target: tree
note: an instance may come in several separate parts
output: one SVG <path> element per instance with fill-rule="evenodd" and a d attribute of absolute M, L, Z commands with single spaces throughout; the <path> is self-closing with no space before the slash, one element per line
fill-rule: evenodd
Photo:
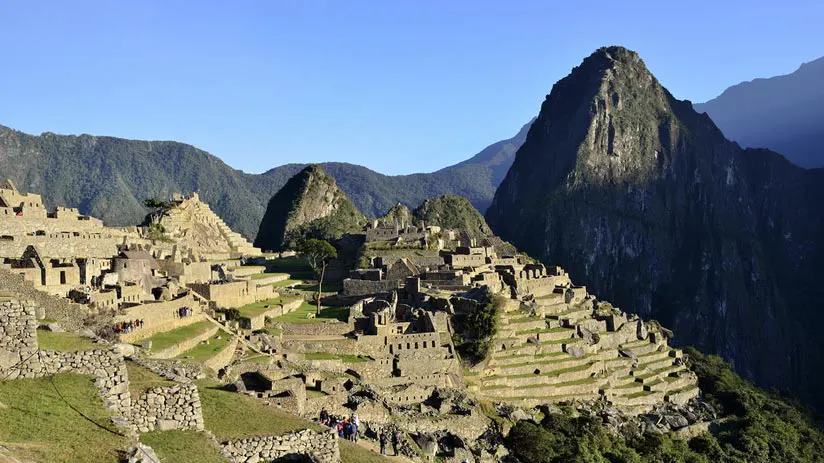
<path fill-rule="evenodd" d="M 296 244 L 296 248 L 297 252 L 306 258 L 318 278 L 317 314 L 320 313 L 322 285 L 326 268 L 329 260 L 337 257 L 337 251 L 330 243 L 324 240 L 313 238 L 300 238 Z"/>

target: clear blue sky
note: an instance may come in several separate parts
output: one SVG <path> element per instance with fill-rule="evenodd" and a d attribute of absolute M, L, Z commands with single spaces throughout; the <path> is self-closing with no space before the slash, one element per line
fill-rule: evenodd
<path fill-rule="evenodd" d="M 388 174 L 435 170 L 467 158 L 491 142 L 510 137 L 535 114 L 554 83 L 600 45 L 623 45 L 638 51 L 654 74 L 678 97 L 702 102 L 740 81 L 792 72 L 802 63 L 824 55 L 824 1 L 608 1 L 356 1 L 71 1 L 0 0 L 0 123 L 29 133 L 96 134 L 140 139 L 184 141 L 211 152 L 236 168 L 257 173 L 287 162 L 343 161 L 361 164 Z"/>

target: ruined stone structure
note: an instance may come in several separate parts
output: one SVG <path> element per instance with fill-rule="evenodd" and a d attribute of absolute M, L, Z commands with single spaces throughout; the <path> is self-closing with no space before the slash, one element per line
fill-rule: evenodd
<path fill-rule="evenodd" d="M 238 461 L 279 461 L 283 459 L 295 458 L 301 456 L 308 456 L 321 463 L 336 463 L 340 461 L 340 455 L 336 433 L 330 431 L 326 432 L 316 432 L 309 430 L 304 430 L 299 432 L 276 436 L 262 436 L 232 441 L 223 444 L 223 448 L 234 458 Z"/>

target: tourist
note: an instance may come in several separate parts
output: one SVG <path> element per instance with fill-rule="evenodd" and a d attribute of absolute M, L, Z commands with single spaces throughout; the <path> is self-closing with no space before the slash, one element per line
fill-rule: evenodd
<path fill-rule="evenodd" d="M 329 415 L 327 411 L 324 406 L 321 411 L 320 414 L 320 421 L 323 425 L 327 425 L 329 421 Z"/>
<path fill-rule="evenodd" d="M 386 434 L 383 432 L 379 435 L 380 453 L 382 455 L 386 455 L 386 451 L 387 439 Z"/>
<path fill-rule="evenodd" d="M 352 427 L 351 440 L 353 443 L 357 442 L 358 428 L 357 424 L 353 421 L 351 424 Z"/>
<path fill-rule="evenodd" d="M 399 455 L 398 450 L 398 443 L 399 437 L 397 431 L 393 431 L 391 439 L 391 443 L 393 448 L 394 457 Z"/>
<path fill-rule="evenodd" d="M 344 428 L 342 423 L 341 422 L 337 422 L 337 426 L 336 426 L 338 434 L 339 437 L 342 438 L 344 437 Z"/>

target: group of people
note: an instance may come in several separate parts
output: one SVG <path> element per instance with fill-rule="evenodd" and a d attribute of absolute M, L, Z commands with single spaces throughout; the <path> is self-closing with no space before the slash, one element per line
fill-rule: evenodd
<path fill-rule="evenodd" d="M 191 308 L 187 307 L 179 307 L 177 311 L 177 318 L 182 318 L 190 316 L 193 314 L 193 310 Z"/>
<path fill-rule="evenodd" d="M 129 333 L 144 326 L 144 322 L 143 319 L 136 319 L 134 320 L 119 322 L 114 324 L 113 329 L 116 334 Z"/>
<path fill-rule="evenodd" d="M 353 414 L 350 418 L 345 418 L 341 420 L 335 416 L 331 416 L 324 407 L 321 411 L 319 416 L 321 424 L 328 426 L 336 430 L 340 438 L 344 438 L 352 442 L 357 442 L 360 424 L 360 420 L 357 414 Z M 380 452 L 381 455 L 386 455 L 387 444 L 391 442 L 393 449 L 394 455 L 398 455 L 398 442 L 399 438 L 397 432 L 394 432 L 389 435 L 385 432 L 381 432 L 379 436 Z"/>

